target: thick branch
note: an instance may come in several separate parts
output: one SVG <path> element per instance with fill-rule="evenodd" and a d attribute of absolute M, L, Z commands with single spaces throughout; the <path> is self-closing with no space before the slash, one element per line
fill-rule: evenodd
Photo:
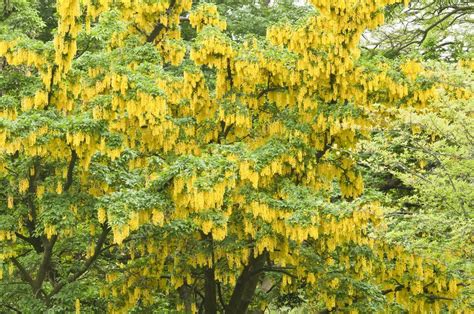
<path fill-rule="evenodd" d="M 275 86 L 271 87 L 268 87 L 259 92 L 259 95 L 258 93 L 257 98 L 260 98 L 266 94 L 271 91 L 276 91 L 281 90 L 283 91 L 288 89 L 287 87 Z"/>
<path fill-rule="evenodd" d="M 399 291 L 403 289 L 405 287 L 402 285 L 397 285 L 394 289 L 390 289 L 382 290 L 382 294 L 385 295 L 389 293 Z"/>
<path fill-rule="evenodd" d="M 102 251 L 102 247 L 106 240 L 108 234 L 111 230 L 109 226 L 104 224 L 102 227 L 102 231 L 98 239 L 94 248 L 94 253 L 87 259 L 85 263 L 77 272 L 72 275 L 66 280 L 61 282 L 54 287 L 53 291 L 49 295 L 50 297 L 57 293 L 67 284 L 75 281 L 87 271 L 97 259 Z"/>
<path fill-rule="evenodd" d="M 219 301 L 221 305 L 224 310 L 225 313 L 226 311 L 226 305 L 223 296 L 222 292 L 222 288 L 219 281 L 216 281 L 217 286 L 217 290 Z"/>
<path fill-rule="evenodd" d="M 178 292 L 182 301 L 183 301 L 185 307 L 184 310 L 185 314 L 192 313 L 192 287 L 189 285 L 185 283 L 185 284 L 178 288 Z"/>
<path fill-rule="evenodd" d="M 54 78 L 56 74 L 57 69 L 57 65 L 55 63 L 52 68 L 50 80 L 49 91 L 48 90 L 47 104 L 45 108 L 46 110 L 51 104 L 51 99 L 52 101 L 54 82 Z"/>
<path fill-rule="evenodd" d="M 319 151 L 316 153 L 316 157 L 318 160 L 322 158 L 326 153 L 327 152 L 331 149 L 332 145 L 332 142 L 327 142 L 323 149 L 324 150 Z"/>
<path fill-rule="evenodd" d="M 34 289 L 36 294 L 40 290 L 48 272 L 51 268 L 51 259 L 54 245 L 58 237 L 57 235 L 53 235 L 50 240 L 43 238 L 43 246 L 44 248 L 42 261 L 38 270 L 36 278 L 34 282 Z"/>
<path fill-rule="evenodd" d="M 470 13 L 470 12 L 474 11 L 474 7 L 454 7 L 456 8 L 452 11 L 448 13 L 443 17 L 442 18 L 431 25 L 423 31 L 424 35 L 421 41 L 419 42 L 423 42 L 429 32 L 444 21 L 446 20 L 453 15 L 459 12 L 466 12 Z"/>
<path fill-rule="evenodd" d="M 31 276 L 25 268 L 21 264 L 16 258 L 12 258 L 11 260 L 12 262 L 17 268 L 20 272 L 21 278 L 29 284 L 33 289 L 34 283 L 33 285 L 33 280 Z"/>
<path fill-rule="evenodd" d="M 274 267 L 261 267 L 263 268 L 259 269 L 252 273 L 252 275 L 258 275 L 259 273 L 266 272 L 274 272 L 281 273 L 293 278 L 299 278 L 284 268 Z"/>
<path fill-rule="evenodd" d="M 14 307 L 8 304 L 4 303 L 1 304 L 1 305 L 15 312 L 16 313 L 22 313 L 21 311 Z"/>
<path fill-rule="evenodd" d="M 230 89 L 232 89 L 234 84 L 233 85 L 233 80 L 231 67 L 231 63 L 230 58 L 227 58 L 227 78 L 229 81 Z"/>
<path fill-rule="evenodd" d="M 78 157 L 78 156 L 75 150 L 71 150 L 71 158 L 68 167 L 66 178 L 66 180 L 63 186 L 63 191 L 67 192 L 72 185 L 73 181 L 73 174 L 74 170 Z"/>
<path fill-rule="evenodd" d="M 201 230 L 201 236 L 207 243 L 211 252 L 212 256 L 212 267 L 207 267 L 204 271 L 204 296 L 202 304 L 206 313 L 212 314 L 217 313 L 217 295 L 215 274 L 214 267 L 214 261 L 215 263 L 214 254 L 213 240 L 211 234 L 206 235 Z"/>
<path fill-rule="evenodd" d="M 25 224 L 29 232 L 30 236 L 26 237 L 19 236 L 17 232 L 17 236 L 22 239 L 31 244 L 37 253 L 40 253 L 44 251 L 43 243 L 40 237 L 34 236 L 36 229 L 36 225 L 37 213 L 36 209 L 35 200 L 37 188 L 37 181 L 39 177 L 40 169 L 40 160 L 36 159 L 33 164 L 34 174 L 29 176 L 29 180 L 28 193 L 26 199 L 27 205 L 29 209 L 29 215 L 32 217 L 24 218 Z"/>
<path fill-rule="evenodd" d="M 248 265 L 245 266 L 241 274 L 238 279 L 230 300 L 228 305 L 226 313 L 231 314 L 246 313 L 248 307 L 254 297 L 255 291 L 261 274 L 255 274 L 255 272 L 263 267 L 265 263 L 266 259 L 267 251 L 266 251 L 254 259 L 252 252 L 251 254 Z"/>
<path fill-rule="evenodd" d="M 37 254 L 43 252 L 43 247 L 41 239 L 38 237 L 28 237 L 21 234 L 17 232 L 15 232 L 16 237 L 28 243 L 33 246 L 33 247 Z"/>

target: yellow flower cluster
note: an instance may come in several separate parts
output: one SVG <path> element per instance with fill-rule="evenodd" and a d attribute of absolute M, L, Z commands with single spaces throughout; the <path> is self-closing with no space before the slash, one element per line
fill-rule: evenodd
<path fill-rule="evenodd" d="M 21 48 L 15 49 L 14 43 L 4 42 L 0 42 L 0 55 L 6 55 L 6 60 L 9 64 L 14 65 L 19 65 L 24 64 L 29 66 L 33 66 L 39 69 L 46 63 L 46 61 L 43 56 L 39 55 L 38 53 Z M 7 52 L 10 48 L 12 52 L 7 54 Z"/>
<path fill-rule="evenodd" d="M 190 13 L 189 17 L 190 25 L 198 30 L 196 31 L 201 31 L 203 27 L 207 25 L 211 25 L 216 27 L 222 30 L 225 30 L 227 26 L 226 21 L 220 17 L 216 6 L 212 4 L 202 3 L 194 10 Z"/>
<path fill-rule="evenodd" d="M 442 294 L 448 298 L 455 297 L 459 289 L 455 278 L 450 279 L 440 274 L 445 270 L 445 266 L 439 262 L 426 260 L 405 251 L 400 247 L 390 247 L 384 246 L 379 248 L 379 254 L 387 259 L 389 263 L 382 263 L 378 269 L 380 278 L 383 280 L 390 278 L 396 278 L 397 282 L 405 287 L 410 287 L 410 289 L 403 289 L 397 292 L 393 284 L 387 284 L 387 287 L 394 291 L 387 294 L 388 300 L 395 300 L 411 312 L 426 312 L 433 311 L 437 314 L 445 302 L 440 299 L 434 302 L 426 303 L 422 295 L 426 293 L 435 295 Z M 407 273 L 414 276 L 406 276 Z M 386 265 L 394 265 L 389 267 Z"/>
<path fill-rule="evenodd" d="M 232 48 L 227 41 L 223 37 L 219 36 L 206 36 L 203 40 L 199 42 L 199 46 L 195 47 L 191 50 L 190 57 L 194 61 L 196 65 L 201 65 L 205 64 L 219 69 L 226 68 L 229 59 L 235 54 Z"/>
<path fill-rule="evenodd" d="M 14 42 L 4 41 L 5 40 L 0 40 L 0 55 L 5 56 L 8 50 L 14 47 L 15 46 Z"/>
<path fill-rule="evenodd" d="M 362 1 L 354 0 L 339 0 L 335 1 L 327 0 L 311 0 L 310 2 L 321 11 L 322 15 L 328 16 L 334 19 L 340 19 L 342 23 L 349 23 L 357 25 L 367 25 L 373 28 L 383 23 L 383 14 L 377 14 L 374 18 L 373 14 L 379 12 L 384 6 L 396 3 L 398 0 L 366 0 Z"/>
<path fill-rule="evenodd" d="M 464 67 L 471 70 L 474 70 L 474 59 L 462 59 L 458 61 L 459 66 Z M 1 48 L 0 50 L 1 52 Z"/>
<path fill-rule="evenodd" d="M 209 90 L 207 88 L 203 73 L 199 71 L 200 72 L 191 72 L 185 71 L 183 79 L 183 93 L 185 98 L 189 99 L 191 112 L 199 123 L 203 121 L 207 118 L 213 115 L 216 109 L 216 106 L 209 94 Z"/>
<path fill-rule="evenodd" d="M 162 0 L 164 1 L 160 1 L 149 3 L 144 1 L 140 1 L 140 5 L 133 6 L 130 2 L 130 13 L 124 11 L 124 16 L 126 19 L 128 14 L 134 17 L 138 27 L 143 30 L 147 33 L 151 32 L 155 24 L 154 17 L 159 17 L 159 22 L 168 27 L 169 19 L 170 17 L 165 13 L 169 6 L 169 1 Z"/>
<path fill-rule="evenodd" d="M 182 62 L 184 58 L 186 51 L 186 49 L 183 44 L 177 43 L 179 42 L 167 40 L 159 48 L 165 61 L 170 63 L 175 66 L 179 66 Z"/>
<path fill-rule="evenodd" d="M 406 104 L 415 107 L 425 107 L 431 102 L 437 99 L 438 95 L 437 88 L 433 87 L 429 89 L 418 89 L 413 91 L 413 95 Z M 461 97 L 457 99 L 462 99 L 461 95 L 456 95 Z"/>
<path fill-rule="evenodd" d="M 415 80 L 419 73 L 423 71 L 423 68 L 421 64 L 415 60 L 409 60 L 400 66 L 402 72 L 411 80 Z"/>
<path fill-rule="evenodd" d="M 78 21 L 81 13 L 80 10 L 80 0 L 62 0 L 57 2 L 57 11 L 60 17 L 59 20 L 57 33 L 54 39 L 55 55 L 55 65 L 57 68 L 53 79 L 55 83 L 59 82 L 65 73 L 66 73 L 70 70 L 72 61 L 77 51 L 77 44 L 76 39 L 82 25 Z"/>
<path fill-rule="evenodd" d="M 159 226 L 163 226 L 165 220 L 165 216 L 161 210 L 154 208 L 150 209 L 137 211 L 132 211 L 126 223 L 124 224 L 117 224 L 112 226 L 113 240 L 114 243 L 121 245 L 126 238 L 130 235 L 130 232 L 136 231 L 142 225 L 149 223 Z M 110 221 L 114 221 L 114 217 L 106 212 L 104 208 L 100 208 L 97 213 L 99 221 L 105 222 L 106 220 Z"/>
<path fill-rule="evenodd" d="M 251 118 L 248 114 L 239 112 L 232 114 L 227 113 L 221 108 L 219 111 L 219 120 L 224 121 L 226 125 L 232 125 L 233 131 L 234 136 L 241 138 L 247 135 L 252 128 L 252 122 Z"/>
<path fill-rule="evenodd" d="M 467 100 L 472 98 L 474 94 L 471 90 L 463 87 L 458 86 L 454 86 L 451 84 L 440 84 L 444 90 L 448 95 L 451 99 L 463 99 Z"/>
<path fill-rule="evenodd" d="M 53 235 L 57 235 L 58 233 L 55 226 L 53 225 L 45 225 L 44 229 L 44 233 L 48 239 L 51 239 Z"/>
<path fill-rule="evenodd" d="M 82 0 L 81 2 L 87 14 L 86 13 L 85 20 L 85 28 L 86 32 L 90 32 L 91 22 L 94 20 L 103 12 L 107 10 L 112 2 L 112 0 L 101 0 L 97 1 L 87 0 Z M 123 1 L 124 3 L 127 1 Z"/>
<path fill-rule="evenodd" d="M 16 236 L 14 232 L 4 230 L 0 230 L 0 241 L 6 241 L 6 240 L 15 242 L 16 240 Z M 0 260 L 2 260 L 1 257 Z"/>
<path fill-rule="evenodd" d="M 33 108 L 36 109 L 43 109 L 48 103 L 48 93 L 42 90 L 40 90 L 32 97 L 26 97 L 22 99 L 22 109 L 23 111 L 27 111 Z"/>
<path fill-rule="evenodd" d="M 52 69 L 50 65 L 47 65 L 46 56 L 34 51 L 29 50 L 24 48 L 18 48 L 18 41 L 6 41 L 0 40 L 0 56 L 4 56 L 7 62 L 11 65 L 22 65 L 33 66 L 39 71 L 45 90 L 49 91 L 50 87 L 50 83 L 52 78 Z"/>
<path fill-rule="evenodd" d="M 125 32 L 129 34 L 132 33 L 139 35 L 144 39 L 147 37 L 143 34 L 150 34 L 157 25 L 162 25 L 164 29 L 154 40 L 156 42 L 161 42 L 163 38 L 172 39 L 179 39 L 181 35 L 177 28 L 180 22 L 180 12 L 191 10 L 192 0 L 183 0 L 169 1 L 165 0 L 155 1 L 131 0 L 123 0 L 121 3 L 120 14 L 121 12 L 121 19 L 125 21 L 134 21 Z M 102 0 L 104 3 L 109 1 Z M 99 8 L 102 10 L 103 6 Z"/>
<path fill-rule="evenodd" d="M 200 190 L 195 185 L 198 176 L 190 176 L 192 177 L 185 178 L 179 177 L 173 180 L 173 184 L 172 197 L 175 203 L 177 217 L 181 218 L 186 217 L 187 214 L 194 212 L 201 212 L 208 209 L 222 207 L 224 200 L 224 194 L 227 189 L 231 189 L 235 187 L 235 181 L 229 178 L 218 183 L 209 190 Z"/>

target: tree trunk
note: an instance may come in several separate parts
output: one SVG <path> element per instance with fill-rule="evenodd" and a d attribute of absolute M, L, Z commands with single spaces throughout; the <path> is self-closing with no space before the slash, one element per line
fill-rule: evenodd
<path fill-rule="evenodd" d="M 238 279 L 232 295 L 227 308 L 226 314 L 242 314 L 247 312 L 248 307 L 253 299 L 260 276 L 259 270 L 265 265 L 266 258 L 268 253 L 264 251 L 264 253 L 255 258 L 252 256 L 250 257 L 248 265 L 244 267 L 244 269 Z"/>
<path fill-rule="evenodd" d="M 186 284 L 185 284 L 177 289 L 181 299 L 183 300 L 185 313 L 188 314 L 192 313 L 192 287 Z"/>
<path fill-rule="evenodd" d="M 213 268 L 209 268 L 205 270 L 205 288 L 204 305 L 204 309 L 206 314 L 213 314 L 217 313 L 217 301 L 216 284 L 214 270 Z"/>

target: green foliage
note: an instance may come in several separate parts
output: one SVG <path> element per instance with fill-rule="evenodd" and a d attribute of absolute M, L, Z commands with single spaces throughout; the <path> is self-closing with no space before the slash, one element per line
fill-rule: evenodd
<path fill-rule="evenodd" d="M 386 211 L 387 236 L 390 241 L 400 244 L 424 256 L 445 261 L 456 277 L 465 281 L 473 277 L 474 243 L 474 185 L 474 123 L 472 116 L 474 109 L 474 102 L 472 98 L 458 99 L 451 93 L 444 93 L 434 102 L 424 109 L 404 108 L 392 112 L 390 123 L 377 130 L 371 139 L 360 143 L 362 157 L 367 188 L 379 192 Z M 433 70 L 439 73 L 437 79 L 439 83 L 472 89 L 474 78 L 471 70 L 437 63 L 432 63 Z M 472 298 L 473 290 L 466 289 L 462 298 Z"/>
<path fill-rule="evenodd" d="M 386 57 L 395 58 L 410 55 L 419 56 L 426 60 L 438 60 L 442 59 L 450 62 L 465 58 L 472 58 L 472 51 L 474 43 L 473 23 L 472 16 L 474 9 L 470 1 L 460 0 L 413 0 L 406 6 L 400 3 L 389 6 L 386 12 L 387 24 L 375 31 L 368 33 L 366 37 L 365 47 L 372 53 L 383 53 Z"/>
<path fill-rule="evenodd" d="M 255 35 L 259 37 L 264 37 L 268 27 L 277 23 L 281 23 L 289 21 L 294 22 L 300 19 L 304 19 L 308 14 L 314 10 L 313 7 L 306 5 L 297 5 L 294 1 L 288 0 L 279 0 L 275 1 L 263 0 L 256 1 L 246 0 L 216 0 L 212 2 L 217 4 L 221 15 L 226 17 L 228 26 L 227 31 L 235 38 L 242 39 L 251 35 Z"/>

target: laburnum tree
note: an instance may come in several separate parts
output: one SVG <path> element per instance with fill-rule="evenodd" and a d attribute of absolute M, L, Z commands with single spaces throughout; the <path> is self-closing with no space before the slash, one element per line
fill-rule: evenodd
<path fill-rule="evenodd" d="M 312 1 L 315 11 L 296 23 L 283 23 L 268 28 L 266 39 L 233 40 L 215 6 L 204 3 L 194 6 L 190 0 L 103 0 L 97 1 L 57 0 L 58 23 L 53 40 L 38 40 L 16 33 L 1 35 L 0 48 L 5 73 L 0 104 L 0 254 L 5 293 L 0 298 L 5 309 L 34 311 L 152 311 L 171 305 L 184 312 L 239 313 L 300 297 L 313 311 L 371 312 L 396 309 L 419 312 L 447 310 L 465 282 L 452 275 L 441 261 L 423 259 L 398 245 L 387 245 L 380 236 L 381 208 L 369 196 L 361 197 L 363 182 L 352 153 L 359 138 L 366 136 L 380 107 L 425 106 L 437 95 L 435 85 L 423 75 L 423 66 L 414 60 L 393 67 L 382 59 L 362 63 L 358 44 L 362 33 L 383 23 L 383 8 L 395 0 Z M 198 34 L 191 42 L 181 39 L 181 26 L 188 22 Z"/>

